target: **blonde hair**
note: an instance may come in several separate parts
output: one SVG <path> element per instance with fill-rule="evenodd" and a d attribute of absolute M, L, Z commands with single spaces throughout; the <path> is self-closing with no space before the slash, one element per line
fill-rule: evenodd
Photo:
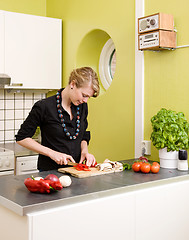
<path fill-rule="evenodd" d="M 94 93 L 93 97 L 97 97 L 99 94 L 100 89 L 99 84 L 97 73 L 90 67 L 83 67 L 75 69 L 71 72 L 69 79 L 69 85 L 73 80 L 75 83 L 77 88 L 80 88 L 87 84 L 91 83 L 92 87 L 93 91 L 94 89 Z"/>

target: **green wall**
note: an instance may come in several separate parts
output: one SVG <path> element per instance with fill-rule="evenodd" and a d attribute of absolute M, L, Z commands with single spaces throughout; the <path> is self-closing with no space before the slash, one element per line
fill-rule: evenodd
<path fill-rule="evenodd" d="M 24 13 L 29 14 L 44 16 L 46 16 L 46 0 L 0 0 L 0 10 L 4 10 L 8 11 Z"/>
<path fill-rule="evenodd" d="M 101 95 L 96 99 L 89 99 L 89 128 L 92 134 L 92 140 L 89 147 L 90 152 L 94 154 L 98 162 L 104 161 L 105 157 L 114 160 L 119 160 L 134 157 L 134 92 L 135 78 L 134 74 L 135 38 L 135 6 L 133 0 L 124 1 L 118 0 L 113 3 L 106 0 L 96 0 L 94 1 L 82 0 L 6 0 L 0 0 L 0 9 L 9 11 L 60 18 L 63 20 L 63 86 L 67 84 L 69 74 L 73 68 L 80 66 L 83 64 L 92 66 L 98 72 L 98 55 L 105 39 L 112 38 L 116 47 L 116 54 L 117 58 L 116 71 L 111 87 L 105 92 L 102 87 Z"/>
<path fill-rule="evenodd" d="M 173 51 L 151 52 L 146 51 L 144 54 L 145 60 L 145 95 L 144 118 L 145 125 L 144 128 L 145 138 L 147 141 L 150 137 L 152 128 L 151 127 L 150 118 L 154 115 L 163 107 L 165 108 L 183 112 L 189 121 L 189 93 L 188 95 L 189 87 L 189 48 L 185 48 L 177 49 Z M 151 14 L 160 12 L 172 14 L 174 17 L 175 28 L 177 29 L 177 46 L 185 45 L 189 45 L 188 16 L 189 2 L 184 0 L 179 1 L 175 0 L 170 1 L 158 0 L 158 5 L 156 0 L 145 0 L 145 15 L 149 15 Z M 155 160 L 159 159 L 158 158 L 158 150 L 152 146 L 152 154 L 151 158 Z"/>
<path fill-rule="evenodd" d="M 85 39 L 91 35 L 93 30 L 97 33 L 105 33 L 112 38 L 116 47 L 116 57 L 117 55 L 116 72 L 111 86 L 106 92 L 102 91 L 102 94 L 96 99 L 89 99 L 89 128 L 92 134 L 92 140 L 89 147 L 90 151 L 94 154 L 98 162 L 104 161 L 106 157 L 113 160 L 119 160 L 134 157 L 134 78 L 135 34 L 135 8 L 133 0 L 124 1 L 120 0 L 112 2 L 104 0 L 97 0 L 93 1 L 83 0 L 47 0 L 47 16 L 61 18 L 63 19 L 63 86 L 67 84 L 69 74 L 73 68 L 80 66 L 82 62 L 91 66 L 98 71 L 98 61 L 91 63 L 90 52 L 93 56 L 95 51 L 98 51 L 98 40 L 101 45 L 100 37 L 94 35 L 97 42 L 91 41 L 91 46 L 88 46 L 89 51 L 88 63 L 86 58 L 86 51 L 81 51 L 81 44 L 83 49 Z"/>

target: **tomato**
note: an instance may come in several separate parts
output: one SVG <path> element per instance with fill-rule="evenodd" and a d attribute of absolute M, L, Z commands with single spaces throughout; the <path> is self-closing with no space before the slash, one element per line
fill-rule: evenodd
<path fill-rule="evenodd" d="M 143 163 L 141 166 L 141 172 L 145 173 L 149 173 L 151 168 L 151 165 L 148 163 Z"/>
<path fill-rule="evenodd" d="M 158 173 L 160 169 L 160 167 L 158 163 L 156 164 L 152 164 L 150 169 L 152 173 Z"/>
<path fill-rule="evenodd" d="M 142 161 L 141 161 L 137 162 L 140 164 L 140 168 L 143 163 Z"/>
<path fill-rule="evenodd" d="M 132 164 L 132 167 L 133 171 L 138 172 L 140 171 L 141 167 L 140 163 L 138 162 L 136 162 Z"/>
<path fill-rule="evenodd" d="M 154 162 L 151 164 L 159 166 L 160 168 L 160 164 L 158 162 Z"/>

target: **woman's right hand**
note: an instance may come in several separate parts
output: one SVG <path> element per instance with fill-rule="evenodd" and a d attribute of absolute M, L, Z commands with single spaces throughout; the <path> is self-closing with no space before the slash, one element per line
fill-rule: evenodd
<path fill-rule="evenodd" d="M 62 165 L 67 165 L 69 160 L 70 161 L 74 163 L 75 163 L 75 161 L 72 157 L 72 156 L 62 153 L 56 151 L 52 151 L 49 155 L 49 157 L 57 163 L 57 164 Z"/>

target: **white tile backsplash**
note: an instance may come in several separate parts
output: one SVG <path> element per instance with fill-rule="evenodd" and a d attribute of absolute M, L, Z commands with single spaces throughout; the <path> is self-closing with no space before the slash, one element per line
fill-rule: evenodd
<path fill-rule="evenodd" d="M 10 142 L 14 142 L 15 140 L 15 135 L 18 131 L 25 118 L 27 117 L 34 103 L 39 100 L 46 97 L 46 93 L 39 93 L 39 91 L 35 92 L 28 91 L 22 92 L 11 92 L 5 89 L 0 89 L 0 143 Z"/>
<path fill-rule="evenodd" d="M 25 93 L 25 99 L 33 99 L 33 95 L 35 94 L 28 92 L 30 93 Z"/>
<path fill-rule="evenodd" d="M 15 123 L 15 129 L 18 130 L 23 122 L 23 120 L 17 120 L 16 118 Z"/>
<path fill-rule="evenodd" d="M 14 119 L 12 120 L 5 120 L 5 130 L 14 130 Z"/>
<path fill-rule="evenodd" d="M 4 90 L 0 89 L 0 99 L 4 99 Z"/>
<path fill-rule="evenodd" d="M 5 137 L 4 136 L 4 131 L 0 131 L 0 142 L 2 143 L 3 142 Z"/>
<path fill-rule="evenodd" d="M 23 109 L 23 100 L 20 100 L 16 99 L 15 102 L 15 109 Z"/>
<path fill-rule="evenodd" d="M 8 120 L 6 119 L 10 120 L 14 119 L 14 110 L 5 110 L 5 119 Z"/>
<path fill-rule="evenodd" d="M 19 99 L 23 100 L 24 93 L 20 92 L 22 93 L 16 93 L 15 95 L 15 99 Z"/>
<path fill-rule="evenodd" d="M 15 108 L 15 119 L 23 119 L 24 118 L 23 115 L 23 110 L 22 109 L 20 110 L 16 110 Z"/>
<path fill-rule="evenodd" d="M 27 109 L 31 109 L 33 105 L 33 100 L 31 99 L 26 99 L 25 102 L 25 108 Z"/>
<path fill-rule="evenodd" d="M 4 120 L 0 121 L 0 130 L 4 131 L 4 121 L 2 121 Z"/>
<path fill-rule="evenodd" d="M 5 140 L 14 140 L 15 138 L 14 134 L 14 130 L 10 130 L 12 131 L 5 131 Z"/>
<path fill-rule="evenodd" d="M 29 114 L 29 113 L 31 109 L 25 109 L 24 114 L 24 119 L 26 119 Z"/>
<path fill-rule="evenodd" d="M 5 103 L 5 109 L 12 109 L 13 111 L 14 107 L 14 101 L 12 100 L 6 100 Z"/>
<path fill-rule="evenodd" d="M 0 120 L 4 120 L 4 110 L 0 110 Z"/>
<path fill-rule="evenodd" d="M 4 97 L 5 95 L 5 99 L 12 99 L 13 101 L 14 97 L 14 93 L 12 92 L 8 93 L 10 92 L 5 92 Z"/>
<path fill-rule="evenodd" d="M 0 109 L 4 109 L 4 99 L 0 99 Z"/>

